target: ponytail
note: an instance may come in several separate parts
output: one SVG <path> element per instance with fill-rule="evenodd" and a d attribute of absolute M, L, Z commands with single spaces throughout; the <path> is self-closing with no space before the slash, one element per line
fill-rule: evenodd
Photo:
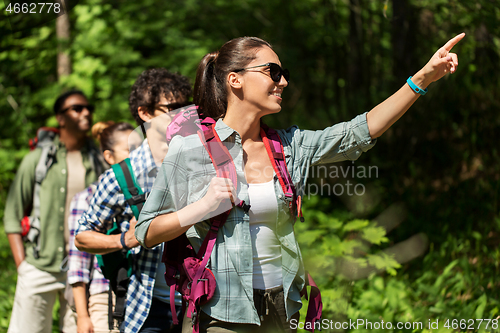
<path fill-rule="evenodd" d="M 107 150 L 113 151 L 113 149 L 118 142 L 116 142 L 115 134 L 118 132 L 133 131 L 134 127 L 128 123 L 124 122 L 118 123 L 113 122 L 115 121 L 110 121 L 102 122 L 102 121 L 93 125 L 92 130 L 92 136 L 98 140 L 100 144 L 101 151 L 103 152 Z"/>
<path fill-rule="evenodd" d="M 101 146 L 103 141 L 106 141 L 107 134 L 105 130 L 111 126 L 115 124 L 115 122 L 110 120 L 111 121 L 102 121 L 98 122 L 93 125 L 91 130 L 92 136 L 93 137 L 98 141 Z"/>
<path fill-rule="evenodd" d="M 215 63 L 219 53 L 217 52 L 213 52 L 204 56 L 199 65 L 197 71 L 194 89 L 193 102 L 199 107 L 197 112 L 202 113 L 206 116 L 216 119 L 220 118 L 224 116 L 227 108 L 227 92 L 224 90 L 220 91 L 218 82 L 215 72 Z"/>

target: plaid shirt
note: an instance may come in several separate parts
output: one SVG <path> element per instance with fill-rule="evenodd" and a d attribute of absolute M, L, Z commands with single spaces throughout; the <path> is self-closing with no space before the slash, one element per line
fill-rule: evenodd
<path fill-rule="evenodd" d="M 84 190 L 76 194 L 73 198 L 70 204 L 70 214 L 68 218 L 68 225 L 70 232 L 69 244 L 68 279 L 68 284 L 74 284 L 78 282 L 82 282 L 86 284 L 90 283 L 89 290 L 90 295 L 93 295 L 109 291 L 109 282 L 102 274 L 97 261 L 93 255 L 86 252 L 83 252 L 77 249 L 74 243 L 75 232 L 78 227 L 78 221 L 83 213 L 88 209 L 90 200 L 96 189 L 96 185 L 92 184 Z M 93 264 L 92 277 L 90 277 L 90 267 L 91 261 Z"/>
<path fill-rule="evenodd" d="M 139 332 L 149 313 L 152 301 L 156 270 L 161 261 L 161 245 L 149 250 L 139 246 L 132 249 L 136 259 L 136 270 L 131 277 L 127 293 L 127 301 L 125 313 L 125 333 Z M 89 230 L 105 233 L 111 228 L 115 218 L 120 225 L 122 232 L 128 231 L 129 223 L 133 216 L 133 212 L 127 203 L 114 174 L 113 170 L 109 169 L 103 175 L 91 200 L 89 209 L 82 216 L 77 234 Z M 151 191 L 157 172 L 157 168 L 146 138 L 141 146 L 130 153 L 130 161 L 139 186 L 147 193 Z"/>
<path fill-rule="evenodd" d="M 210 258 L 211 269 L 217 281 L 214 297 L 200 308 L 213 318 L 227 322 L 260 324 L 253 298 L 253 257 L 248 214 L 242 209 L 237 207 L 231 211 L 225 224 L 218 232 L 216 244 Z M 164 160 L 150 196 L 142 210 L 136 229 L 136 237 L 144 247 L 144 238 L 151 222 L 156 216 L 174 212 L 202 198 L 207 191 L 210 181 L 216 174 L 210 158 L 197 134 L 185 137 L 175 136 L 170 144 L 168 153 Z M 311 131 L 301 130 L 295 126 L 278 132 L 283 144 L 287 167 L 298 193 L 303 194 L 310 166 L 321 163 L 330 163 L 345 160 L 356 160 L 362 153 L 372 148 L 376 141 L 370 137 L 365 114 L 361 114 L 350 121 L 338 124 L 321 131 Z M 305 274 L 300 250 L 294 235 L 293 224 L 295 220 L 290 214 L 288 205 L 276 175 L 274 176 L 274 187 L 278 205 L 278 213 L 274 229 L 281 245 L 283 285 L 286 311 L 288 319 L 301 308 L 300 292 L 304 286 Z M 237 173 L 237 198 L 251 205 L 248 198 L 248 186 L 245 179 L 242 143 L 239 134 L 219 120 L 215 127 L 216 132 L 231 154 Z M 187 230 L 188 237 L 197 250 L 209 229 L 210 222 L 206 219 Z"/>

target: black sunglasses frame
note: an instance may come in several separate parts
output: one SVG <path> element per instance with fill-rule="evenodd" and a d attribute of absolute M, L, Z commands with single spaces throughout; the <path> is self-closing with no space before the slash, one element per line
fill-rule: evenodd
<path fill-rule="evenodd" d="M 261 67 L 269 67 L 270 72 L 270 76 L 273 81 L 277 83 L 281 82 L 281 77 L 283 76 L 287 82 L 290 82 L 290 74 L 288 70 L 289 69 L 284 69 L 276 63 L 265 63 L 267 64 L 260 65 L 234 70 L 235 73 L 250 69 Z"/>
<path fill-rule="evenodd" d="M 175 103 L 163 104 L 157 104 L 155 105 L 155 109 L 161 108 L 165 108 L 170 112 L 177 110 L 192 104 L 192 102 L 173 102 Z M 161 109 L 158 110 L 165 112 Z"/>
<path fill-rule="evenodd" d="M 74 104 L 76 105 L 72 105 L 60 111 L 59 113 L 64 113 L 71 109 L 78 113 L 81 113 L 85 107 L 90 113 L 93 113 L 95 111 L 95 107 L 92 105 L 88 105 Z"/>

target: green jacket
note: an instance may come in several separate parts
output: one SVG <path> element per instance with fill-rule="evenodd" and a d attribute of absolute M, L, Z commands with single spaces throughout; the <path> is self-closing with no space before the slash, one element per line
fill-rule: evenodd
<path fill-rule="evenodd" d="M 57 147 L 56 158 L 42 182 L 40 192 L 40 221 L 41 225 L 40 238 L 40 250 L 38 259 L 33 258 L 32 244 L 25 242 L 26 261 L 41 270 L 49 272 L 59 272 L 65 254 L 64 224 L 66 201 L 67 171 L 66 158 L 67 151 L 64 145 L 59 141 L 59 137 L 55 137 L 54 143 Z M 4 216 L 5 233 L 21 233 L 21 220 L 32 203 L 35 178 L 35 170 L 41 155 L 41 149 L 37 148 L 24 157 L 13 182 L 10 187 L 9 193 L 7 198 Z M 91 162 L 89 156 L 90 147 L 94 144 L 90 141 L 81 149 L 83 163 L 86 171 L 85 182 L 87 187 L 98 178 Z"/>

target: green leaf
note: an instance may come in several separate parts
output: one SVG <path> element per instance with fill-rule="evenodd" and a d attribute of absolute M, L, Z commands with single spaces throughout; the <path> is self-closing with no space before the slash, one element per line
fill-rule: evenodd
<path fill-rule="evenodd" d="M 343 228 L 344 231 L 354 231 L 359 230 L 365 227 L 369 224 L 369 221 L 367 220 L 353 220 L 353 221 L 346 223 Z"/>
<path fill-rule="evenodd" d="M 479 303 L 475 311 L 475 318 L 483 318 L 484 311 L 486 307 L 487 303 L 487 298 L 486 294 L 484 294 L 478 299 L 478 303 Z"/>
<path fill-rule="evenodd" d="M 382 243 L 388 242 L 388 238 L 384 236 L 386 235 L 386 230 L 382 227 L 374 226 L 370 226 L 372 227 L 367 227 L 362 230 L 362 238 L 368 241 L 373 244 L 379 245 Z"/>

